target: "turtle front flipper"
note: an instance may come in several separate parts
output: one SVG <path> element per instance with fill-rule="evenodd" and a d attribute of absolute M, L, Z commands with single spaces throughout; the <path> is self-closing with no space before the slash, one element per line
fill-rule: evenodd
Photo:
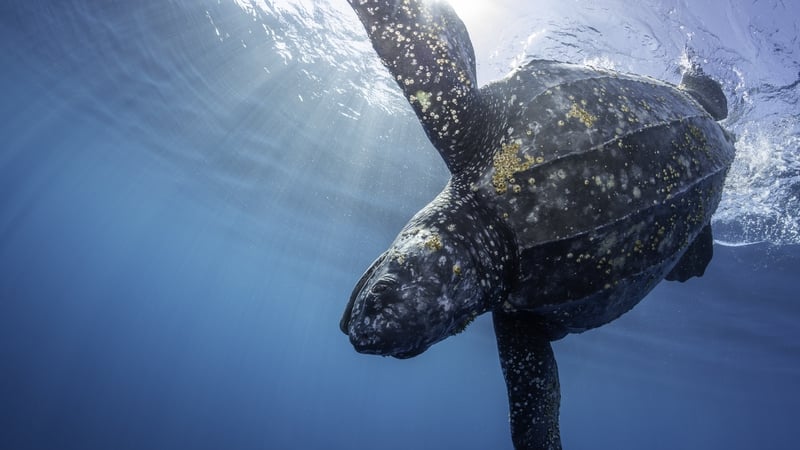
<path fill-rule="evenodd" d="M 722 120 L 727 118 L 728 112 L 727 100 L 720 84 L 715 80 L 705 74 L 701 68 L 694 67 L 682 74 L 682 79 L 679 87 L 691 95 L 711 116 L 715 120 Z"/>
<path fill-rule="evenodd" d="M 460 171 L 471 159 L 473 146 L 467 145 L 471 140 L 469 130 L 478 128 L 477 115 L 469 111 L 478 111 L 479 93 L 476 84 L 476 75 L 474 51 L 466 28 L 450 6 L 443 1 L 399 0 L 348 0 L 364 25 L 373 46 L 412 106 L 424 128 L 427 135 L 439 152 L 452 173 Z"/>
<path fill-rule="evenodd" d="M 559 424 L 560 389 L 557 366 L 549 340 L 541 330 L 541 320 L 533 314 L 525 312 L 505 313 L 495 310 L 493 318 L 501 365 L 508 391 L 512 440 L 516 450 L 561 450 Z"/>

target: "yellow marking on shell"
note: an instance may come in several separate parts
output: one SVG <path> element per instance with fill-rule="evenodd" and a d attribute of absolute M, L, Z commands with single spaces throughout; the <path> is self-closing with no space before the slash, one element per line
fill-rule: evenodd
<path fill-rule="evenodd" d="M 509 144 L 503 144 L 500 152 L 495 155 L 493 164 L 495 171 L 492 177 L 492 183 L 496 193 L 500 195 L 504 194 L 508 191 L 509 183 L 515 184 L 515 174 L 526 170 L 533 166 L 534 162 L 533 158 L 528 155 L 524 155 L 525 161 L 523 161 L 517 154 L 521 146 L 519 142 L 514 142 Z"/>
<path fill-rule="evenodd" d="M 412 99 L 412 102 L 415 98 L 422 108 L 422 112 L 427 112 L 431 105 L 431 100 L 432 94 L 421 90 L 416 92 Z"/>
<path fill-rule="evenodd" d="M 589 128 L 593 127 L 596 120 L 596 117 L 591 114 L 584 109 L 580 107 L 577 103 L 573 103 L 571 109 L 567 114 L 567 118 L 573 118 L 577 119 L 587 127 Z"/>
<path fill-rule="evenodd" d="M 453 266 L 453 273 L 456 275 L 460 276 L 462 273 L 462 269 L 460 265 L 457 264 Z"/>
<path fill-rule="evenodd" d="M 430 249 L 432 251 L 437 251 L 441 250 L 443 246 L 441 239 L 438 235 L 434 234 L 426 240 L 424 244 L 426 248 Z"/>

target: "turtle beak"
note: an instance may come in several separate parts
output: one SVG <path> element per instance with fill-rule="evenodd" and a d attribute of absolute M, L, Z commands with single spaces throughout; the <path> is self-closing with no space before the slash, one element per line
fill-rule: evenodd
<path fill-rule="evenodd" d="M 382 254 L 374 261 L 366 272 L 362 276 L 354 288 L 339 324 L 341 330 L 345 335 L 349 335 L 348 329 L 352 314 L 352 312 L 356 299 L 366 283 L 370 278 L 377 268 L 384 260 L 388 252 L 388 251 Z"/>
<path fill-rule="evenodd" d="M 346 335 L 349 335 L 348 330 L 350 319 L 351 321 L 352 312 L 359 288 L 364 283 L 360 282 L 359 283 L 351 295 L 342 317 L 340 320 L 339 327 L 342 332 Z"/>
<path fill-rule="evenodd" d="M 346 335 L 348 335 L 348 327 L 352 310 L 352 301 L 347 306 L 342 318 L 341 317 L 339 326 L 341 331 Z"/>

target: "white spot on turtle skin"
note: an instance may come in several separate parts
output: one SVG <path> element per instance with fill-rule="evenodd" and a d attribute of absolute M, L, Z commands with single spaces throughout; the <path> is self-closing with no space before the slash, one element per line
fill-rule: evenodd
<path fill-rule="evenodd" d="M 635 186 L 633 189 L 632 193 L 634 197 L 634 198 L 639 199 L 641 198 L 641 191 L 639 187 Z"/>

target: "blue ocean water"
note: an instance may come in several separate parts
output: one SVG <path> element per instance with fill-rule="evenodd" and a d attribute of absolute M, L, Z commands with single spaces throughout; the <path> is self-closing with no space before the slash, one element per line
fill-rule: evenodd
<path fill-rule="evenodd" d="M 404 361 L 357 354 L 338 329 L 338 320 L 355 281 L 414 213 L 442 188 L 448 173 L 410 110 L 375 56 L 346 0 L 146 0 L 140 1 L 6 0 L 0 10 L 0 449 L 511 449 L 506 400 L 490 319 L 482 316 L 465 333 L 437 344 L 421 356 Z M 497 78 L 527 58 L 540 57 L 590 63 L 678 82 L 681 67 L 692 59 L 721 81 L 732 108 L 725 125 L 739 136 L 738 152 L 715 223 L 715 258 L 704 277 L 684 284 L 663 283 L 635 309 L 610 325 L 554 343 L 562 385 L 561 430 L 566 449 L 796 449 L 800 388 L 800 80 L 800 6 L 779 0 L 592 2 L 498 0 L 493 2 L 453 2 L 473 34 L 481 83 Z"/>

